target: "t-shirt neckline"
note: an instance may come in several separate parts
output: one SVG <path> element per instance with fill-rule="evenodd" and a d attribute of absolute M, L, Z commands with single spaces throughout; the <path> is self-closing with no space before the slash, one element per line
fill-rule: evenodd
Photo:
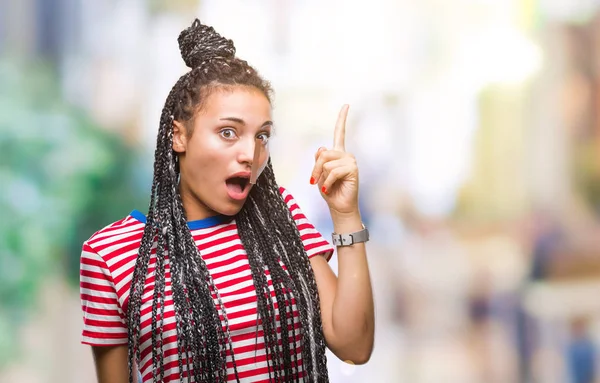
<path fill-rule="evenodd" d="M 202 229 L 212 227 L 221 224 L 226 223 L 234 218 L 224 215 L 217 215 L 203 219 L 190 221 L 187 223 L 190 230 Z M 130 216 L 142 223 L 146 224 L 146 217 L 143 213 L 138 210 L 133 210 L 130 214 Z"/>

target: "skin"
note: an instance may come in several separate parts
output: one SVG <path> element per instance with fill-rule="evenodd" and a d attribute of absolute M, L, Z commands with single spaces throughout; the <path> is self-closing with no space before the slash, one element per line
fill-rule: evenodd
<path fill-rule="evenodd" d="M 242 208 L 244 201 L 234 201 L 228 195 L 225 180 L 233 174 L 240 172 L 251 172 L 255 143 L 263 142 L 265 150 L 261 150 L 260 169 L 264 169 L 269 156 L 268 146 L 264 141 L 272 132 L 271 106 L 268 100 L 260 91 L 242 85 L 211 93 L 202 110 L 197 113 L 190 126 L 174 121 L 173 149 L 179 155 L 181 174 L 180 191 L 188 220 L 204 219 L 218 214 L 235 215 Z M 338 248 L 338 278 L 334 273 L 324 257 L 312 257 L 310 262 L 314 272 L 319 293 L 324 336 L 329 349 L 342 360 L 356 364 L 367 363 L 373 350 L 374 330 L 374 310 L 373 297 L 364 243 Z M 317 185 L 321 195 L 328 204 L 336 233 L 348 233 L 361 230 L 362 224 L 358 203 L 358 190 L 359 186 L 358 167 L 354 156 L 345 151 L 345 127 L 348 110 L 347 104 L 341 110 L 334 132 L 334 141 L 332 149 L 320 148 L 315 155 L 315 163 L 311 177 L 311 184 Z M 127 346 L 93 348 L 99 383 L 114 383 L 127 382 Z"/>

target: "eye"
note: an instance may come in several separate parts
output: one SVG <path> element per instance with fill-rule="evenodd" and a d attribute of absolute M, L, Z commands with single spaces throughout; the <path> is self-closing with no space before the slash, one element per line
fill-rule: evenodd
<path fill-rule="evenodd" d="M 271 135 L 267 132 L 262 132 L 264 133 L 260 133 L 257 137 L 258 138 L 261 140 L 264 145 L 266 145 L 268 142 Z"/>
<path fill-rule="evenodd" d="M 230 139 L 234 139 L 236 136 L 236 131 L 230 128 L 224 128 L 226 129 L 222 129 L 219 133 L 222 137 L 229 140 Z"/>

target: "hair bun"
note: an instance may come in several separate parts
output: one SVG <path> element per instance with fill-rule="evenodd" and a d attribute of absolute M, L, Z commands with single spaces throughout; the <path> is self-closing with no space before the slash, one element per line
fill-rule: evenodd
<path fill-rule="evenodd" d="M 201 24 L 199 20 L 195 19 L 191 26 L 181 32 L 178 38 L 178 42 L 182 57 L 187 66 L 192 69 L 197 67 L 204 62 L 218 57 L 227 58 L 231 58 L 235 57 L 235 48 L 232 40 L 226 39 L 216 32 L 213 27 Z"/>

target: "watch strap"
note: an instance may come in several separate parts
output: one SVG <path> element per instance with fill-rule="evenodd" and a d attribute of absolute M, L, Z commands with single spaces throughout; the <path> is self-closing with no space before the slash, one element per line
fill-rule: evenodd
<path fill-rule="evenodd" d="M 336 233 L 332 233 L 332 241 L 335 246 L 350 246 L 356 243 L 367 242 L 369 239 L 369 233 L 367 228 L 363 224 L 363 229 L 359 231 L 351 233 L 343 234 Z"/>

